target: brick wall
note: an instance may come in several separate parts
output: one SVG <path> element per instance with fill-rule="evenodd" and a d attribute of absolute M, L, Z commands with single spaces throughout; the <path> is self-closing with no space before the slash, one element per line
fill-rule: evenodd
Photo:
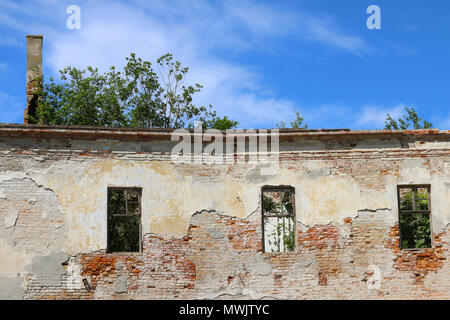
<path fill-rule="evenodd" d="M 379 212 L 361 213 L 357 219 L 347 219 L 340 224 L 309 227 L 299 226 L 297 242 L 298 247 L 295 253 L 262 253 L 260 220 L 258 215 L 244 220 L 205 211 L 193 216 L 187 235 L 181 239 L 166 240 L 150 233 L 144 236 L 142 252 L 129 254 L 107 254 L 103 251 L 76 255 L 71 263 L 79 265 L 81 270 L 77 286 L 70 285 L 65 274 L 60 286 L 50 287 L 40 286 L 38 280 L 30 279 L 24 297 L 28 299 L 168 299 L 239 298 L 308 299 L 450 299 L 449 267 L 447 261 L 449 231 L 435 236 L 438 243 L 435 248 L 404 252 L 398 250 L 398 226 L 389 226 L 384 221 L 384 214 Z M 379 270 L 380 280 L 378 287 L 373 274 L 374 268 Z M 82 278 L 87 280 L 87 287 L 82 282 Z"/>
<path fill-rule="evenodd" d="M 438 145 L 429 140 L 424 144 L 409 141 L 409 146 L 394 148 L 385 141 L 365 141 L 370 147 L 356 149 L 348 147 L 357 143 L 329 142 L 321 149 L 289 150 L 287 141 L 281 156 L 280 175 L 272 177 L 259 177 L 248 164 L 214 166 L 208 165 L 171 165 L 168 153 L 153 151 L 132 152 L 135 142 L 99 141 L 73 141 L 65 139 L 5 138 L 0 135 L 0 252 L 0 284 L 5 298 L 44 299 L 386 299 L 450 299 L 449 238 L 450 153 L 447 142 L 441 140 Z M 125 254 L 106 253 L 106 192 L 108 185 L 143 187 L 142 252 Z M 262 185 L 293 185 L 296 189 L 296 250 L 289 253 L 263 253 L 260 194 Z M 399 183 L 426 183 L 432 186 L 433 249 L 400 250 L 396 187 Z M 301 142 L 291 142 L 291 149 L 300 149 Z M 116 146 L 119 150 L 103 150 L 100 146 Z"/>

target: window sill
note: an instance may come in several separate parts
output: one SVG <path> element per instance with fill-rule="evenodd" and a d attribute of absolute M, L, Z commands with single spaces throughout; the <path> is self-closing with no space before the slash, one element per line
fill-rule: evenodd
<path fill-rule="evenodd" d="M 263 252 L 262 255 L 267 256 L 273 256 L 288 255 L 286 256 L 293 255 L 297 255 L 298 253 L 297 249 L 296 251 L 288 252 Z"/>
<path fill-rule="evenodd" d="M 424 252 L 428 250 L 432 250 L 436 249 L 432 247 L 430 248 L 401 248 L 402 251 L 415 252 L 419 252 L 423 251 Z"/>
<path fill-rule="evenodd" d="M 142 254 L 142 251 L 138 251 L 140 252 L 105 252 L 106 255 L 110 255 L 111 257 L 111 255 L 122 256 L 130 256 L 140 254 Z"/>

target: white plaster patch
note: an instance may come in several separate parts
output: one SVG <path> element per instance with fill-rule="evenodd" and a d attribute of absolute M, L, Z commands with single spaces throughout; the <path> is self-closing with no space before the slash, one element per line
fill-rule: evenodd
<path fill-rule="evenodd" d="M 20 250 L 16 247 L 11 247 L 6 240 L 0 237 L 0 277 L 14 277 L 20 273 L 22 277 L 22 273 L 25 265 L 31 262 L 31 255 L 26 254 L 24 251 Z M 0 286 L 0 292 L 2 289 Z"/>
<path fill-rule="evenodd" d="M 70 289 L 81 289 L 83 286 L 81 272 L 81 266 L 75 262 L 75 258 L 71 257 L 68 262 L 67 271 L 67 288 Z"/>
<path fill-rule="evenodd" d="M 19 213 L 18 210 L 11 206 L 8 209 L 8 211 L 4 218 L 4 224 L 6 228 L 10 228 L 15 226 L 18 218 Z"/>
<path fill-rule="evenodd" d="M 376 289 L 380 289 L 381 285 L 381 273 L 380 268 L 376 265 L 371 265 L 368 267 L 367 274 L 368 275 L 367 282 L 367 287 L 369 290 Z"/>

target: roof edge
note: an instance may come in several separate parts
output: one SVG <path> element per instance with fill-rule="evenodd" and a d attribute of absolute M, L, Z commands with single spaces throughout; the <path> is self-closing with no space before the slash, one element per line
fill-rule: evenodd
<path fill-rule="evenodd" d="M 191 129 L 183 129 L 183 131 L 171 128 L 133 128 L 115 127 L 93 126 L 68 126 L 46 125 L 14 124 L 6 124 L 0 123 L 0 135 L 16 136 L 17 135 L 47 135 L 78 136 L 88 138 L 95 138 L 96 136 L 104 138 L 113 137 L 132 137 L 136 138 L 153 137 L 160 139 L 170 138 L 173 134 L 180 135 L 187 132 L 198 135 L 198 131 Z M 273 130 L 278 130 L 279 136 L 287 138 L 299 136 L 380 136 L 384 135 L 399 136 L 445 136 L 450 135 L 450 130 L 428 129 L 400 130 L 361 130 L 339 129 L 236 129 L 235 135 L 245 134 L 246 136 L 255 134 L 258 135 L 262 131 L 265 133 L 273 132 Z M 221 131 L 225 136 L 228 131 Z M 202 130 L 202 134 L 205 134 L 205 130 Z"/>

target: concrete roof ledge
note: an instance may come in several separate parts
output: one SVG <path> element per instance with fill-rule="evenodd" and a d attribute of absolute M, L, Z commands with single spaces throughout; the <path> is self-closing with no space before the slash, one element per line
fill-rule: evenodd
<path fill-rule="evenodd" d="M 64 126 L 42 125 L 16 124 L 0 124 L 0 136 L 7 136 L 11 137 L 16 136 L 23 137 L 27 136 L 44 138 L 48 136 L 52 138 L 61 137 L 67 137 L 83 139 L 108 139 L 131 140 L 148 140 L 146 139 L 170 140 L 171 134 L 182 135 L 178 132 L 174 133 L 175 129 L 169 128 L 134 128 L 114 127 L 92 126 Z M 366 137 L 377 136 L 390 136 L 394 137 L 407 136 L 436 136 L 443 137 L 450 136 L 450 130 L 429 129 L 407 130 L 361 130 L 339 129 L 278 129 L 280 138 L 307 137 L 315 137 L 354 136 Z M 246 137 L 254 134 L 258 135 L 261 129 L 255 129 L 255 131 L 245 132 Z M 188 132 L 195 134 L 194 129 L 189 129 Z M 267 129 L 269 132 L 276 129 Z M 225 131 L 221 132 L 226 135 Z"/>

